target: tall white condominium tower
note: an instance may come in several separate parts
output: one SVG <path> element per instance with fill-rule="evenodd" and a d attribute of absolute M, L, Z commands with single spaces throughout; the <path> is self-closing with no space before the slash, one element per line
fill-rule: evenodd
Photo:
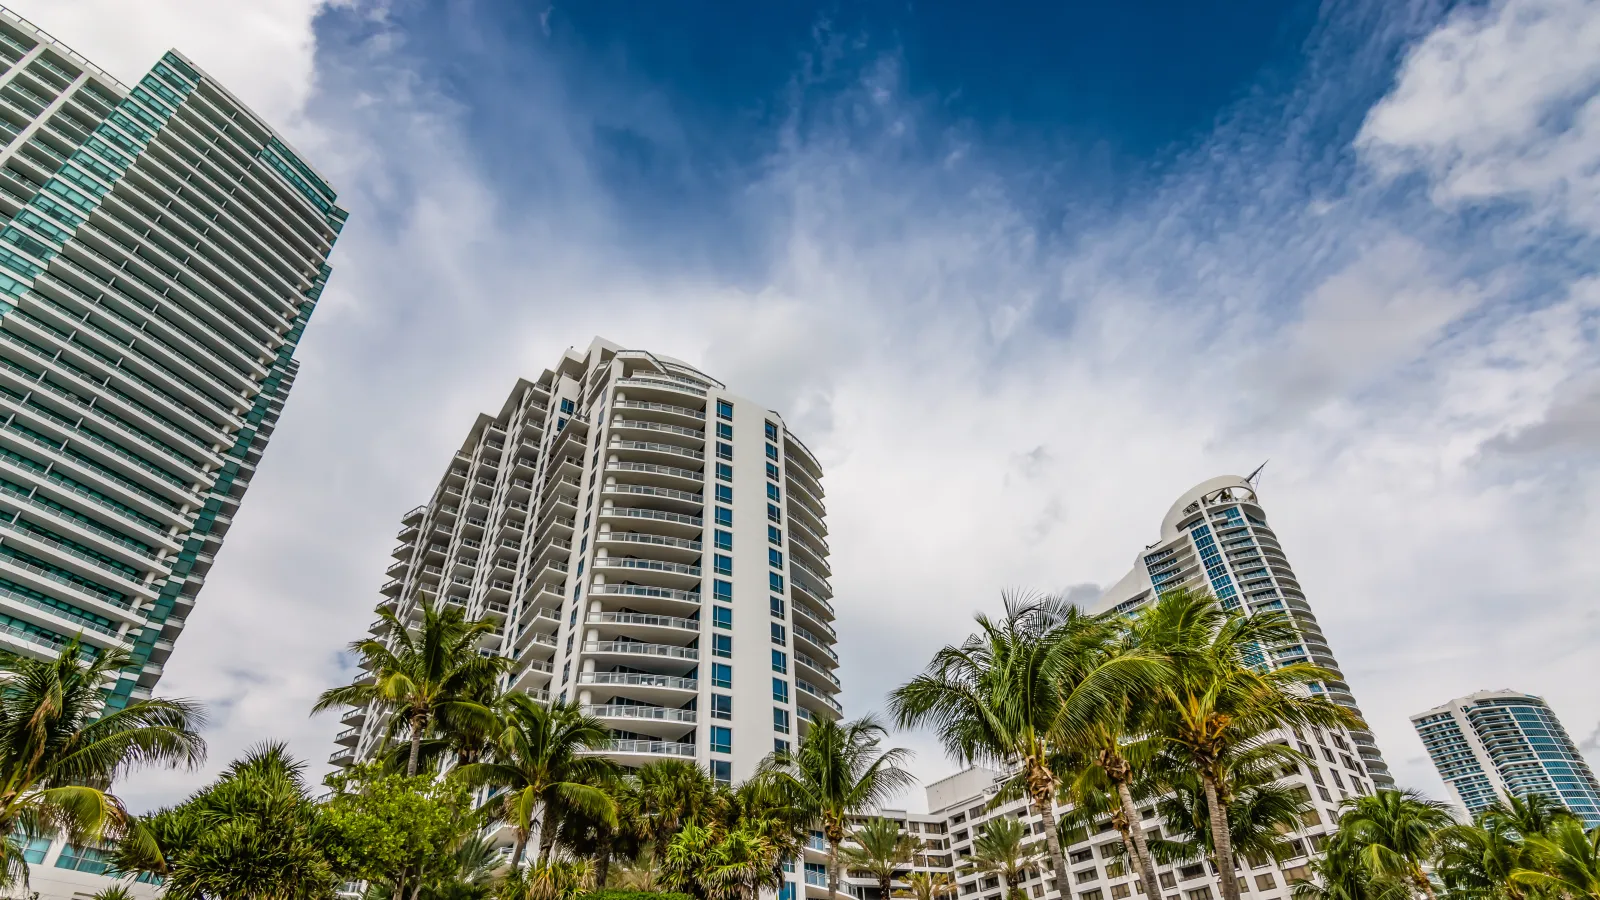
<path fill-rule="evenodd" d="M 1100 599 L 1098 609 L 1128 611 L 1153 601 L 1158 592 L 1180 587 L 1213 593 L 1225 609 L 1256 612 L 1274 609 L 1288 614 L 1301 640 L 1267 651 L 1266 661 L 1277 664 L 1309 661 L 1328 670 L 1332 676 L 1327 682 L 1312 685 L 1312 689 L 1360 715 L 1360 710 L 1278 540 L 1250 480 L 1225 475 L 1203 482 L 1182 495 L 1163 518 L 1159 541 L 1146 547 L 1136 560 L 1132 570 Z M 1344 763 L 1345 778 L 1358 787 L 1365 779 L 1383 789 L 1395 784 L 1369 730 L 1357 729 L 1328 736 L 1342 747 L 1337 761 Z M 1342 787 L 1337 766 L 1331 773 L 1336 786 Z M 1354 757 L 1344 743 L 1347 738 L 1354 746 Z"/>
<path fill-rule="evenodd" d="M 1600 825 L 1600 783 L 1571 738 L 1542 698 L 1509 690 L 1477 692 L 1410 717 L 1438 771 L 1459 804 L 1470 814 L 1477 814 L 1503 798 L 1541 794 L 1564 805 L 1591 826 Z"/>
<path fill-rule="evenodd" d="M 297 371 L 293 352 L 330 272 L 325 262 L 345 218 L 330 187 L 266 125 L 219 84 L 174 50 L 132 87 L 123 84 L 38 29 L 0 7 L 0 247 L 0 631 L 0 648 L 51 657 L 76 634 L 90 650 L 116 647 L 132 652 L 134 663 L 115 685 L 108 700 L 113 709 L 150 694 L 267 444 Z"/>
<path fill-rule="evenodd" d="M 813 720 L 840 716 L 820 466 L 774 411 L 728 392 L 720 382 L 680 362 L 596 339 L 585 352 L 570 351 L 535 381 L 519 381 L 497 414 L 479 416 L 428 502 L 405 514 L 382 602 L 408 622 L 419 619 L 422 600 L 461 606 L 469 617 L 493 617 L 503 624 L 485 648 L 517 660 L 507 685 L 549 700 L 576 702 L 610 726 L 615 737 L 609 755 L 631 767 L 668 757 L 693 760 L 724 781 L 749 777 L 763 757 L 797 739 Z M 330 763 L 347 764 L 371 754 L 383 735 L 377 711 L 352 708 Z"/>

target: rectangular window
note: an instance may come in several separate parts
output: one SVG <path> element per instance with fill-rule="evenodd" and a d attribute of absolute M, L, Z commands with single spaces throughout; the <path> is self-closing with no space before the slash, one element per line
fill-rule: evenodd
<path fill-rule="evenodd" d="M 733 428 L 731 424 L 724 422 L 718 422 L 716 425 L 716 434 L 719 439 L 731 441 L 733 438 Z"/>
<path fill-rule="evenodd" d="M 711 694 L 711 717 L 717 719 L 730 720 L 732 715 L 732 696 L 717 694 Z"/>
<path fill-rule="evenodd" d="M 731 532 L 718 530 L 714 532 L 714 541 L 715 545 L 718 549 L 729 550 L 733 549 L 733 537 Z"/>
<path fill-rule="evenodd" d="M 733 449 L 730 444 L 720 442 L 716 442 L 716 455 L 719 459 L 728 460 L 732 460 L 733 456 Z"/>
<path fill-rule="evenodd" d="M 721 663 L 712 663 L 712 682 L 713 686 L 723 688 L 731 688 L 731 666 Z"/>
<path fill-rule="evenodd" d="M 713 597 L 718 600 L 731 601 L 732 597 L 732 583 L 719 579 L 713 579 Z"/>
<path fill-rule="evenodd" d="M 767 503 L 767 513 L 769 520 L 777 522 L 782 522 L 782 514 L 780 508 L 773 504 Z"/>
<path fill-rule="evenodd" d="M 714 554 L 714 571 L 718 574 L 731 575 L 733 563 L 731 557 L 720 554 Z"/>
<path fill-rule="evenodd" d="M 710 764 L 711 775 L 716 782 L 723 784 L 731 784 L 732 778 L 731 762 L 724 760 L 712 760 Z"/>
<path fill-rule="evenodd" d="M 778 438 L 778 427 L 772 422 L 768 420 L 765 424 L 765 434 L 768 440 L 776 441 Z"/>
<path fill-rule="evenodd" d="M 767 495 L 770 500 L 776 502 L 781 500 L 781 492 L 776 484 L 768 483 L 766 486 Z"/>
<path fill-rule="evenodd" d="M 1116 884 L 1111 887 L 1111 895 L 1112 900 L 1125 900 L 1129 897 L 1131 892 L 1128 885 L 1124 883 L 1122 884 Z"/>
<path fill-rule="evenodd" d="M 560 402 L 560 412 L 569 415 L 575 412 L 575 404 L 573 400 L 564 397 Z"/>
<path fill-rule="evenodd" d="M 781 592 L 784 590 L 784 580 L 781 574 L 774 572 L 769 572 L 769 587 L 772 591 Z"/>
<path fill-rule="evenodd" d="M 784 625 L 773 621 L 770 625 L 772 642 L 781 646 L 786 645 L 786 630 Z"/>
<path fill-rule="evenodd" d="M 1273 873 L 1267 872 L 1255 876 L 1256 885 L 1258 890 L 1263 891 L 1273 890 L 1277 887 Z"/>
<path fill-rule="evenodd" d="M 773 725 L 776 732 L 782 734 L 790 734 L 790 719 L 788 710 L 776 707 L 773 710 Z"/>
<path fill-rule="evenodd" d="M 723 726 L 710 726 L 710 751 L 724 753 L 731 753 L 731 729 Z"/>
<path fill-rule="evenodd" d="M 789 699 L 789 686 L 786 680 L 779 678 L 772 678 L 772 693 L 774 702 L 787 703 Z"/>
<path fill-rule="evenodd" d="M 716 477 L 720 480 L 727 481 L 731 481 L 733 477 L 733 469 L 731 465 L 720 462 L 716 464 Z"/>
<path fill-rule="evenodd" d="M 785 601 L 779 597 L 773 596 L 769 598 L 771 615 L 781 619 L 785 616 Z"/>
<path fill-rule="evenodd" d="M 784 565 L 782 552 L 774 548 L 769 548 L 769 565 L 776 568 L 781 569 Z"/>
<path fill-rule="evenodd" d="M 733 501 L 733 491 L 731 485 L 723 484 L 716 484 L 714 491 L 714 495 L 717 502 L 731 504 Z"/>
<path fill-rule="evenodd" d="M 777 447 L 769 442 L 765 446 L 766 457 L 776 462 L 779 459 Z"/>
<path fill-rule="evenodd" d="M 732 641 L 731 636 L 718 634 L 712 635 L 713 643 L 713 655 L 722 658 L 731 658 L 732 653 L 731 649 Z"/>
<path fill-rule="evenodd" d="M 769 525 L 767 530 L 769 543 L 781 546 L 782 542 L 782 530 L 775 526 Z"/>
<path fill-rule="evenodd" d="M 787 659 L 787 654 L 778 650 L 772 650 L 772 667 L 773 671 L 787 674 L 788 670 Z"/>
<path fill-rule="evenodd" d="M 777 465 L 771 462 L 765 463 L 766 474 L 769 479 L 776 480 L 780 479 L 780 471 Z"/>
<path fill-rule="evenodd" d="M 719 418 L 731 420 L 733 413 L 733 407 L 731 403 L 723 400 L 718 400 L 716 406 L 716 413 Z"/>
<path fill-rule="evenodd" d="M 713 605 L 712 609 L 713 627 L 731 630 L 732 622 L 733 610 L 729 607 Z"/>
<path fill-rule="evenodd" d="M 774 752 L 779 755 L 788 755 L 791 751 L 791 745 L 789 741 L 784 739 L 775 739 L 774 744 Z"/>
<path fill-rule="evenodd" d="M 716 524 L 731 527 L 733 518 L 733 512 L 730 508 L 722 507 L 716 507 L 714 515 Z"/>

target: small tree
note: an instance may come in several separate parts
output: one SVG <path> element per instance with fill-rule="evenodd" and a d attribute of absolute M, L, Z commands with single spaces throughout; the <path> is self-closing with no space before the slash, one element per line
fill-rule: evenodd
<path fill-rule="evenodd" d="M 920 841 L 902 831 L 899 821 L 873 816 L 850 834 L 856 846 L 843 848 L 842 856 L 846 865 L 853 869 L 865 871 L 877 880 L 881 898 L 889 898 L 892 893 L 892 882 L 897 871 L 911 862 L 921 845 Z"/>
<path fill-rule="evenodd" d="M 327 780 L 333 792 L 321 810 L 325 828 L 330 837 L 327 850 L 339 869 L 348 879 L 388 883 L 398 871 L 411 872 L 422 884 L 436 880 L 438 874 L 457 867 L 457 854 L 480 820 L 471 815 L 470 793 L 455 779 L 442 780 L 428 775 L 385 774 L 371 764 L 333 775 Z"/>
<path fill-rule="evenodd" d="M 1001 817 L 986 822 L 974 841 L 972 854 L 965 863 L 966 871 L 995 876 L 1000 879 L 1006 900 L 1023 900 L 1027 896 L 1019 884 L 1024 880 L 1026 871 L 1038 865 L 1045 857 L 1038 844 L 1028 842 L 1029 828 L 1017 818 Z"/>
<path fill-rule="evenodd" d="M 1338 841 L 1376 878 L 1390 878 L 1402 881 L 1430 900 L 1435 900 L 1435 891 L 1424 867 L 1433 860 L 1441 834 L 1455 822 L 1445 805 L 1425 798 L 1413 791 L 1380 790 L 1374 794 L 1345 801 L 1339 825 Z"/>

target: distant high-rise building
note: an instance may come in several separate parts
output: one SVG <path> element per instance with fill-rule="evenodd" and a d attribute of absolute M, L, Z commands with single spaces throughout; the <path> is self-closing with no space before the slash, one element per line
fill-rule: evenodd
<path fill-rule="evenodd" d="M 125 85 L 33 25 L 0 7 L 0 334 L 0 648 L 35 657 L 53 657 L 76 636 L 89 653 L 111 648 L 129 651 L 134 662 L 109 689 L 107 705 L 115 709 L 151 694 L 275 426 L 298 367 L 292 354 L 330 273 L 326 260 L 346 217 L 332 189 L 269 126 L 176 50 L 166 54 L 134 86 Z M 87 895 L 83 878 L 106 868 L 98 849 L 38 841 L 25 849 L 36 889 L 46 896 Z"/>
<path fill-rule="evenodd" d="M 1245 478 L 1225 476 L 1206 481 L 1182 495 L 1163 518 L 1159 541 L 1144 548 L 1131 571 L 1101 597 L 1097 609 L 1128 611 L 1154 601 L 1158 592 L 1180 587 L 1212 593 L 1225 609 L 1254 612 L 1273 610 L 1287 614 L 1301 639 L 1291 644 L 1263 650 L 1263 661 L 1277 665 L 1307 661 L 1328 670 L 1332 677 L 1310 689 L 1360 715 L 1358 706 L 1274 531 L 1270 528 L 1253 484 Z M 1341 754 L 1348 767 L 1382 789 L 1395 785 L 1370 731 L 1360 728 L 1347 731 L 1360 765 L 1353 764 L 1348 753 Z"/>
<path fill-rule="evenodd" d="M 330 187 L 252 112 L 181 54 L 169 51 L 135 86 L 126 86 L 24 20 L 0 12 L 0 203 L 0 587 L 0 647 L 35 656 L 52 656 L 76 634 L 89 649 L 116 647 L 132 652 L 135 664 L 110 691 L 111 707 L 150 695 L 267 443 L 298 368 L 293 353 L 330 271 L 325 262 L 345 218 Z"/>
<path fill-rule="evenodd" d="M 408 623 L 419 617 L 422 601 L 460 606 L 469 617 L 493 617 L 503 624 L 484 648 L 517 660 L 506 686 L 548 700 L 576 702 L 610 726 L 615 737 L 608 755 L 631 767 L 666 758 L 693 760 L 723 781 L 747 779 L 766 755 L 792 745 L 814 720 L 841 716 L 820 465 L 778 415 L 682 362 L 597 340 L 584 352 L 570 351 L 535 381 L 519 381 L 497 414 L 479 416 L 429 500 L 404 516 L 382 602 Z M 381 742 L 384 723 L 378 710 L 350 709 L 330 763 L 345 764 L 368 757 Z"/>
<path fill-rule="evenodd" d="M 1541 794 L 1561 803 L 1591 826 L 1600 825 L 1600 783 L 1563 726 L 1541 697 L 1507 690 L 1477 692 L 1410 717 L 1440 775 L 1461 807 L 1475 815 L 1505 797 Z"/>

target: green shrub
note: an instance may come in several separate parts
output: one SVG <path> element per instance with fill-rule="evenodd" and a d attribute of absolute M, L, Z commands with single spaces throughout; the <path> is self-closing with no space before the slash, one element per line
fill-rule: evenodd
<path fill-rule="evenodd" d="M 613 888 L 593 891 L 583 896 L 583 900 L 694 900 L 689 895 L 675 892 L 639 891 Z"/>

